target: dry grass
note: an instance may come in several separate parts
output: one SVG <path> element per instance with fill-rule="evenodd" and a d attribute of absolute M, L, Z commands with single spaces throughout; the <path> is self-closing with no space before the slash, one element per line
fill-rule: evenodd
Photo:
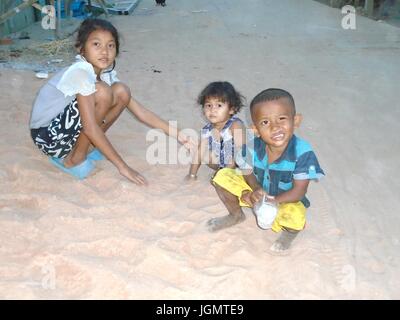
<path fill-rule="evenodd" d="M 56 40 L 46 43 L 34 44 L 30 46 L 27 48 L 28 50 L 38 54 L 47 56 L 51 56 L 70 53 L 74 51 L 74 48 L 71 42 L 70 38 L 60 40 Z"/>

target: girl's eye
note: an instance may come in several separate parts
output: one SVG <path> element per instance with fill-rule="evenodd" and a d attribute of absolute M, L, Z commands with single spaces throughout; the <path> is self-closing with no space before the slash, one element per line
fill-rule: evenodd
<path fill-rule="evenodd" d="M 268 120 L 263 120 L 261 123 L 261 125 L 268 125 L 269 121 L 268 123 Z"/>
<path fill-rule="evenodd" d="M 222 107 L 222 104 L 219 104 L 217 105 L 219 109 L 220 108 Z"/>
<path fill-rule="evenodd" d="M 115 44 L 109 44 L 109 48 L 115 48 Z"/>
<path fill-rule="evenodd" d="M 100 44 L 99 42 L 94 42 L 93 45 L 97 47 L 101 45 Z"/>
<path fill-rule="evenodd" d="M 205 104 L 204 107 L 205 108 L 207 109 L 211 108 L 211 105 L 209 104 Z"/>

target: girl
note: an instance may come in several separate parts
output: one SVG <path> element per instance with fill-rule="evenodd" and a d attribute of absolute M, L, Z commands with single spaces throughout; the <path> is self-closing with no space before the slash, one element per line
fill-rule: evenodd
<path fill-rule="evenodd" d="M 50 161 L 64 171 L 80 179 L 87 177 L 94 168 L 94 161 L 105 157 L 112 162 L 122 175 L 131 181 L 139 185 L 147 184 L 146 179 L 126 163 L 112 146 L 105 133 L 120 115 L 126 107 L 142 122 L 151 127 L 162 129 L 165 133 L 175 137 L 183 144 L 189 141 L 175 128 L 170 128 L 168 123 L 144 107 L 132 97 L 129 88 L 117 78 L 115 68 L 115 59 L 119 52 L 119 36 L 117 30 L 110 22 L 99 19 L 86 19 L 80 26 L 75 46 L 79 53 L 76 57 L 76 62 L 71 66 L 60 71 L 46 84 L 42 87 L 34 103 L 30 123 L 31 135 L 38 148 L 47 155 L 51 156 Z M 98 148 L 87 154 L 91 144 Z"/>
<path fill-rule="evenodd" d="M 236 151 L 241 151 L 245 140 L 244 124 L 236 115 L 242 109 L 244 97 L 228 82 L 211 82 L 200 94 L 197 101 L 202 107 L 204 115 L 209 123 L 201 129 L 201 140 L 193 162 L 190 167 L 189 173 L 186 177 L 186 180 L 196 179 L 201 162 L 205 162 L 210 168 L 217 170 L 224 168 L 236 168 L 235 157 Z"/>

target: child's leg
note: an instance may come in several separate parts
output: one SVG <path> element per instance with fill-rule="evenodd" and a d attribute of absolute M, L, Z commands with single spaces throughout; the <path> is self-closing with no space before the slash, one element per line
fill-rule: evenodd
<path fill-rule="evenodd" d="M 287 228 L 283 228 L 280 236 L 273 244 L 270 248 L 270 250 L 277 253 L 281 253 L 289 249 L 289 247 L 300 231 L 298 230 L 291 229 Z"/>
<path fill-rule="evenodd" d="M 217 164 L 208 163 L 207 166 L 214 170 L 218 170 L 219 169 L 219 165 Z"/>
<path fill-rule="evenodd" d="M 287 252 L 293 241 L 301 230 L 303 230 L 305 225 L 306 220 L 305 217 L 306 213 L 306 209 L 300 201 L 295 203 L 286 203 L 279 205 L 277 215 L 272 226 L 272 230 L 275 232 L 282 232 L 278 239 L 274 242 L 270 249 L 273 253 L 283 254 L 283 253 Z"/>
<path fill-rule="evenodd" d="M 95 113 L 96 121 L 105 132 L 112 125 L 128 104 L 130 99 L 130 89 L 121 83 L 117 83 L 110 87 L 106 84 L 102 82 L 96 83 L 95 102 Z M 89 148 L 91 143 L 87 136 L 85 134 L 83 129 L 76 143 L 70 154 L 65 159 L 64 163 L 65 167 L 75 166 L 85 160 Z"/>
<path fill-rule="evenodd" d="M 124 83 L 119 82 L 112 85 L 111 87 L 113 95 L 113 100 L 112 107 L 102 120 L 102 124 L 101 126 L 105 133 L 117 119 L 130 102 L 131 96 L 130 90 Z"/>
<path fill-rule="evenodd" d="M 210 231 L 217 231 L 231 226 L 241 222 L 245 220 L 245 216 L 239 204 L 238 197 L 229 192 L 218 185 L 214 185 L 217 193 L 219 197 L 227 209 L 229 213 L 229 215 L 223 217 L 210 219 L 207 223 Z"/>

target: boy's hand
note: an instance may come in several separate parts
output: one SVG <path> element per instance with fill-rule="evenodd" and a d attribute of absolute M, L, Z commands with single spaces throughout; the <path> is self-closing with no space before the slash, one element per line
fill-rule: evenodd
<path fill-rule="evenodd" d="M 240 200 L 243 202 L 244 202 L 251 206 L 253 205 L 251 201 L 251 197 L 250 199 L 252 192 L 249 190 L 244 190 L 242 193 Z"/>
<path fill-rule="evenodd" d="M 148 183 L 146 179 L 136 171 L 128 166 L 127 166 L 120 170 L 120 174 L 122 175 L 132 182 L 138 185 L 148 185 Z"/>
<path fill-rule="evenodd" d="M 250 196 L 251 204 L 253 205 L 263 199 L 264 195 L 266 195 L 266 193 L 262 188 L 258 188 L 252 192 Z"/>

